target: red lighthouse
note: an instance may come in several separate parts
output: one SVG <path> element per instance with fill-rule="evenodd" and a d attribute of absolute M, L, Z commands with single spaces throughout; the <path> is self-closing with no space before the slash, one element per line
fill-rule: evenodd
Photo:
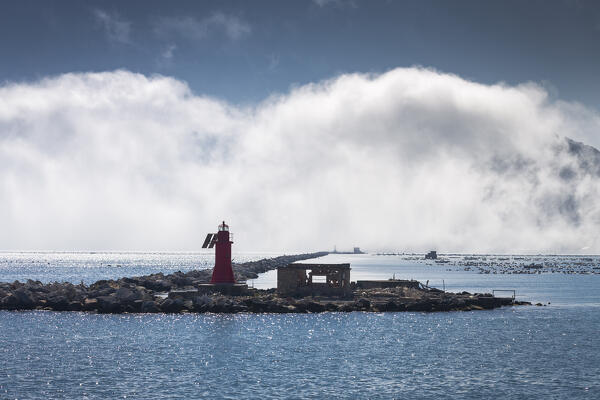
<path fill-rule="evenodd" d="M 235 280 L 232 268 L 231 255 L 231 244 L 233 243 L 230 239 L 230 234 L 228 225 L 224 222 L 220 225 L 219 225 L 217 234 L 208 234 L 202 247 L 205 248 L 211 248 L 215 245 L 215 265 L 212 276 L 211 284 L 235 284 Z"/>

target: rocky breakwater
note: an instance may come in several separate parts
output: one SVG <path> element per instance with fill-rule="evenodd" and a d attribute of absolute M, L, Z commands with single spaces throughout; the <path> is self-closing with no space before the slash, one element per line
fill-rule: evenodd
<path fill-rule="evenodd" d="M 79 285 L 66 284 L 64 291 L 32 299 L 26 288 L 34 286 L 35 282 L 29 282 L 14 290 L 9 296 L 11 302 L 4 302 L 3 308 L 14 309 L 38 309 L 99 312 L 106 313 L 140 312 L 147 313 L 306 313 L 367 311 L 368 312 L 424 312 L 487 310 L 504 306 L 523 305 L 531 303 L 514 301 L 510 298 L 502 298 L 494 297 L 490 294 L 450 293 L 432 289 L 393 288 L 360 290 L 354 291 L 352 297 L 347 299 L 312 297 L 297 298 L 279 296 L 275 289 L 263 290 L 250 290 L 248 294 L 241 296 L 228 296 L 220 294 L 183 296 L 166 298 L 153 296 L 151 291 L 142 286 L 116 288 L 103 282 L 92 285 L 88 292 L 89 298 L 82 294 L 83 290 Z"/>
<path fill-rule="evenodd" d="M 458 293 L 446 292 L 438 289 L 422 287 L 418 288 L 405 288 L 399 287 L 395 288 L 374 289 L 355 291 L 356 304 L 362 306 L 363 311 L 373 311 L 377 312 L 390 311 L 419 311 L 423 312 L 487 310 L 504 306 L 523 305 L 532 305 L 528 302 L 516 301 L 512 298 L 496 297 L 489 293 L 477 293 L 473 294 L 466 292 Z"/>
<path fill-rule="evenodd" d="M 490 294 L 450 293 L 435 289 L 421 288 L 386 288 L 381 289 L 355 290 L 349 299 L 314 297 L 290 297 L 280 296 L 275 289 L 263 290 L 254 290 L 244 296 L 226 296 L 218 294 L 211 295 L 187 296 L 183 295 L 167 299 L 160 305 L 166 312 L 227 313 L 295 313 L 344 312 L 360 311 L 369 312 L 423 312 L 487 310 L 504 306 L 521 305 L 528 305 L 532 303 L 515 301 L 511 298 L 502 298 L 494 297 Z"/>
<path fill-rule="evenodd" d="M 434 289 L 385 288 L 354 291 L 351 299 L 344 299 L 313 297 L 296 298 L 279 296 L 275 290 L 258 290 L 247 296 L 228 296 L 218 295 L 210 296 L 204 295 L 189 299 L 181 298 L 169 299 L 174 312 L 188 312 L 237 313 L 241 312 L 258 313 L 300 313 L 345 312 L 359 311 L 368 312 L 421 312 L 454 311 L 488 310 L 504 306 L 523 305 L 531 305 L 527 302 L 514 301 L 510 298 L 502 298 L 494 297 L 490 294 L 450 293 Z"/>
<path fill-rule="evenodd" d="M 184 311 L 178 306 L 180 302 L 164 298 L 160 295 L 173 290 L 192 289 L 201 283 L 210 282 L 212 269 L 194 270 L 187 272 L 177 272 L 166 275 L 161 273 L 115 280 L 100 280 L 90 285 L 67 283 L 43 283 L 39 281 L 29 280 L 25 282 L 0 283 L 0 310 L 25 310 L 86 311 L 104 313 L 143 312 L 173 312 Z M 234 273 L 239 281 L 256 278 L 259 274 L 293 262 L 319 257 L 328 254 L 321 252 L 277 257 L 233 265 Z"/>
<path fill-rule="evenodd" d="M 210 281 L 212 270 L 194 270 L 187 272 L 177 272 L 166 275 L 161 273 L 115 280 L 100 280 L 90 285 L 66 283 L 54 283 L 44 284 L 38 281 L 0 283 L 0 309 L 15 310 L 84 311 L 102 313 L 177 313 L 184 312 L 207 313 L 301 313 L 366 311 L 371 312 L 414 311 L 419 312 L 480 310 L 512 305 L 531 304 L 526 302 L 517 302 L 510 298 L 498 298 L 488 294 L 451 293 L 425 287 L 413 288 L 408 287 L 357 289 L 348 298 L 292 297 L 279 295 L 275 289 L 263 290 L 251 289 L 241 296 L 230 296 L 217 293 L 203 294 L 197 291 L 198 285 Z M 255 278 L 261 273 L 298 261 L 322 256 L 327 253 L 312 253 L 289 256 L 285 256 L 234 265 L 234 272 L 238 281 Z"/>

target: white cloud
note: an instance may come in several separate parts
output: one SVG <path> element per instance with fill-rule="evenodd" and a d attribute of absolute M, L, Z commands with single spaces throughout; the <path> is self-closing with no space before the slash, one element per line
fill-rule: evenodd
<path fill-rule="evenodd" d="M 225 14 L 221 12 L 215 12 L 209 16 L 199 20 L 190 16 L 182 17 L 168 17 L 160 19 L 157 23 L 155 27 L 156 32 L 162 35 L 167 35 L 176 34 L 188 39 L 197 40 L 203 39 L 215 31 L 224 33 L 230 40 L 236 40 L 251 33 L 251 28 L 249 24 L 236 16 Z"/>
<path fill-rule="evenodd" d="M 321 8 L 329 6 L 333 6 L 341 8 L 342 7 L 346 7 L 357 8 L 357 5 L 355 0 L 313 0 L 314 3 Z"/>
<path fill-rule="evenodd" d="M 599 252 L 600 215 L 600 158 L 593 149 L 565 141 L 563 135 L 593 143 L 600 121 L 597 114 L 579 105 L 550 100 L 542 88 L 532 84 L 517 86 L 476 84 L 451 75 L 418 68 L 398 69 L 376 76 L 352 74 L 298 88 L 288 94 L 275 96 L 251 108 L 239 108 L 217 100 L 193 94 L 183 82 L 163 76 L 148 77 L 124 71 L 90 74 L 69 74 L 29 84 L 11 84 L 0 88 L 0 243 L 5 248 L 198 250 L 205 233 L 214 230 L 218 221 L 227 220 L 236 234 L 236 249 L 285 251 L 360 246 L 369 249 L 464 251 L 502 251 Z"/>
<path fill-rule="evenodd" d="M 175 53 L 177 49 L 177 45 L 171 43 L 165 46 L 160 54 L 156 60 L 156 64 L 157 68 L 162 69 L 168 69 L 174 65 Z"/>
<path fill-rule="evenodd" d="M 130 36 L 131 32 L 131 22 L 125 20 L 116 14 L 111 14 L 103 10 L 95 9 L 94 14 L 96 20 L 102 27 L 107 37 L 110 41 L 125 44 L 130 44 L 131 40 Z"/>
<path fill-rule="evenodd" d="M 162 54 L 162 57 L 169 60 L 173 58 L 174 54 L 175 49 L 176 51 L 177 46 L 173 44 L 169 44 L 165 49 Z"/>

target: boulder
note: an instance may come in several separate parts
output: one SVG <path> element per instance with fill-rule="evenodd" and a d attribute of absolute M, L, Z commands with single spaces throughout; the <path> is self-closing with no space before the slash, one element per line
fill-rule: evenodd
<path fill-rule="evenodd" d="M 142 296 L 141 293 L 136 290 L 132 290 L 128 288 L 122 287 L 118 289 L 117 289 L 114 295 L 122 304 L 130 304 L 137 300 L 140 300 Z"/>
<path fill-rule="evenodd" d="M 38 291 L 43 289 L 44 285 L 39 281 L 34 281 L 30 279 L 28 279 L 24 286 L 25 289 L 32 291 Z"/>
<path fill-rule="evenodd" d="M 171 284 L 167 281 L 162 279 L 156 280 L 152 280 L 148 279 L 141 282 L 140 281 L 140 285 L 154 291 L 163 292 L 169 291 L 171 288 Z"/>
<path fill-rule="evenodd" d="M 59 293 L 50 293 L 46 300 L 46 305 L 55 311 L 69 311 L 69 301 L 67 297 L 63 294 Z"/>
<path fill-rule="evenodd" d="M 155 313 L 160 312 L 160 308 L 158 306 L 155 302 L 150 300 L 151 301 L 144 301 L 141 303 L 141 307 L 140 311 L 143 313 Z"/>
<path fill-rule="evenodd" d="M 193 284 L 193 280 L 182 273 L 180 272 L 176 272 L 168 277 L 169 282 L 171 282 L 171 283 L 170 287 L 174 286 L 177 287 L 181 287 L 190 286 Z"/>
<path fill-rule="evenodd" d="M 398 304 L 397 304 L 392 300 L 388 300 L 390 301 L 378 303 L 376 306 L 377 309 L 382 312 L 391 312 L 400 311 L 399 308 Z"/>
<path fill-rule="evenodd" d="M 356 311 L 355 307 L 355 303 L 344 303 L 346 304 L 342 304 L 338 309 L 339 311 L 344 312 L 349 312 Z"/>
<path fill-rule="evenodd" d="M 432 301 L 424 300 L 419 300 L 409 305 L 407 305 L 407 311 L 429 312 L 433 310 L 433 306 L 431 302 Z"/>
<path fill-rule="evenodd" d="M 35 296 L 28 290 L 24 287 L 20 287 L 12 292 L 12 294 L 16 299 L 18 303 L 18 309 L 31 309 L 35 307 Z"/>
<path fill-rule="evenodd" d="M 188 299 L 189 300 L 184 300 L 183 305 L 185 309 L 189 311 L 193 311 L 194 307 L 194 305 L 193 301 Z"/>
<path fill-rule="evenodd" d="M 313 313 L 319 313 L 325 311 L 325 306 L 317 302 L 311 301 L 306 301 L 305 303 L 305 307 L 306 311 Z"/>
<path fill-rule="evenodd" d="M 121 305 L 118 299 L 113 294 L 108 296 L 101 296 L 97 298 L 98 302 L 98 306 L 97 310 L 101 313 L 118 313 L 122 311 Z"/>
<path fill-rule="evenodd" d="M 369 310 L 371 304 L 369 300 L 365 298 L 361 298 L 355 301 L 355 305 L 358 311 L 359 310 L 365 311 Z"/>
<path fill-rule="evenodd" d="M 101 287 L 93 289 L 89 289 L 88 296 L 94 297 L 107 296 L 115 292 L 117 290 L 109 286 L 104 286 L 106 287 Z"/>
<path fill-rule="evenodd" d="M 98 308 L 98 300 L 95 298 L 86 298 L 83 303 L 82 309 L 85 311 L 90 311 L 97 310 Z"/>
<path fill-rule="evenodd" d="M 6 296 L 0 300 L 0 307 L 1 309 L 10 310 L 15 310 L 19 309 L 20 302 L 14 294 L 10 293 L 10 294 Z"/>
<path fill-rule="evenodd" d="M 203 296 L 198 296 L 193 299 L 194 307 L 194 311 L 199 312 L 205 312 L 209 311 L 212 307 L 213 305 L 213 301 L 211 297 L 206 295 L 201 295 Z"/>
<path fill-rule="evenodd" d="M 71 311 L 81 311 L 83 310 L 83 306 L 81 302 L 77 301 L 70 301 L 68 305 L 68 310 Z"/>
<path fill-rule="evenodd" d="M 166 313 L 176 313 L 180 312 L 183 308 L 183 300 L 180 298 L 173 299 L 167 298 L 160 303 L 160 310 Z"/>
<path fill-rule="evenodd" d="M 271 313 L 287 313 L 291 312 L 288 306 L 279 302 L 273 300 L 269 300 L 271 301 L 266 302 L 266 306 L 267 306 L 265 311 Z M 325 309 L 324 305 L 322 309 Z"/>

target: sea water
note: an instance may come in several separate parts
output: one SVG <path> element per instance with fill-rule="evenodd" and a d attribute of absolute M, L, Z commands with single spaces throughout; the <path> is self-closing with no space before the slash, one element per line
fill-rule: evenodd
<path fill-rule="evenodd" d="M 520 275 L 495 275 L 464 271 L 445 265 L 425 265 L 393 257 L 362 255 L 352 256 L 326 256 L 322 262 L 351 262 L 353 279 L 415 278 L 449 290 L 489 291 L 497 288 L 514 289 L 521 298 L 547 305 L 511 307 L 487 311 L 432 313 L 339 313 L 272 315 L 131 314 L 117 315 L 31 311 L 27 312 L 0 312 L 0 398 L 36 399 L 41 398 L 174 398 L 382 398 L 467 398 L 600 399 L 600 276 L 552 274 Z M 138 265 L 131 268 L 120 266 L 118 276 L 137 275 Z M 98 276 L 94 266 L 72 265 L 85 275 L 86 267 L 94 277 Z M 268 286 L 269 277 L 266 273 L 253 283 Z"/>
<path fill-rule="evenodd" d="M 44 283 L 55 282 L 69 282 L 77 284 L 82 282 L 89 284 L 101 279 L 116 279 L 126 276 L 131 277 L 151 274 L 161 272 L 167 274 L 179 271 L 186 272 L 190 270 L 213 268 L 215 260 L 213 249 L 209 252 L 191 252 L 171 253 L 149 252 L 0 252 L 0 281 L 9 282 L 16 280 L 25 281 L 29 279 L 38 280 Z M 271 253 L 234 253 L 231 260 L 235 263 L 242 263 L 282 255 Z"/>

